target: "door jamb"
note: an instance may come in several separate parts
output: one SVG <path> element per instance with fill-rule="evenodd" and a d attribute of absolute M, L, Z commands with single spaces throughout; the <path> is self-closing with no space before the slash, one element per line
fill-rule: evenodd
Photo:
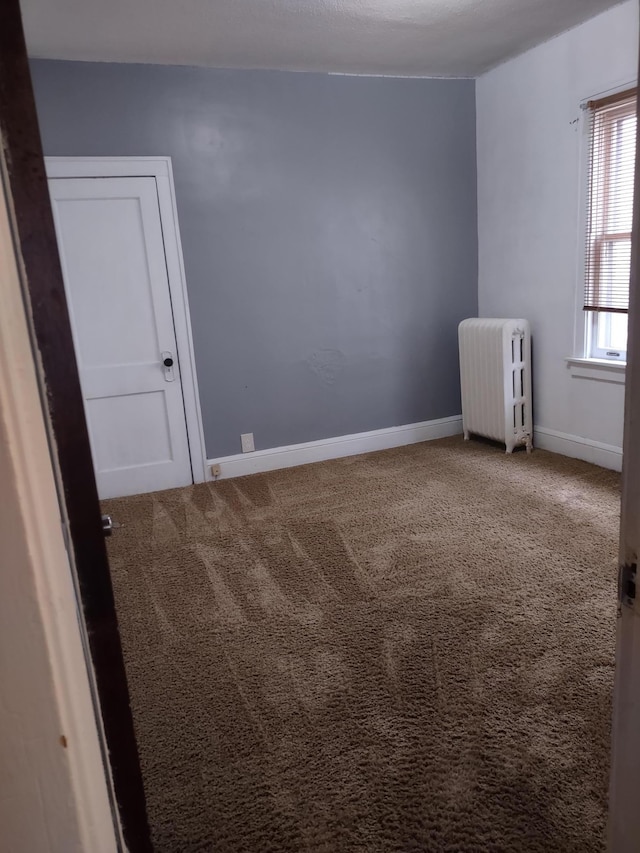
<path fill-rule="evenodd" d="M 45 166 L 49 178 L 153 177 L 156 181 L 167 271 L 182 385 L 183 399 L 193 482 L 201 483 L 206 481 L 206 453 L 190 315 L 171 158 L 167 156 L 151 157 L 45 157 Z"/>
<path fill-rule="evenodd" d="M 19 260 L 12 234 L 5 160 L 0 151 L 0 374 L 4 377 L 0 389 L 0 427 L 14 478 L 8 485 L 9 515 L 21 520 L 3 541 L 3 554 L 13 555 L 1 569 L 9 581 L 4 588 L 12 593 L 10 607 L 23 615 L 24 633 L 20 635 L 20 663 L 16 673 L 26 667 L 28 675 L 22 679 L 25 687 L 33 681 L 34 688 L 18 693 L 34 706 L 16 713 L 16 700 L 12 694 L 3 738 L 17 737 L 21 728 L 34 739 L 37 724 L 40 741 L 32 756 L 35 766 L 29 771 L 38 776 L 39 808 L 25 787 L 21 817 L 7 829 L 6 844 L 17 844 L 23 820 L 48 829 L 47 812 L 52 817 L 50 838 L 67 836 L 67 844 L 105 853 L 124 849 L 105 737 L 73 570 L 73 555 L 65 548 L 64 527 L 66 520 L 49 441 L 46 406 L 43 402 L 24 295 L 26 283 L 20 280 Z M 55 749 L 47 739 L 58 724 L 62 749 Z M 28 576 L 29 587 L 22 587 L 12 573 Z M 11 778 L 11 756 L 3 770 Z M 14 729 L 8 717 L 17 717 Z M 27 609 L 27 588 L 32 598 Z M 14 806 L 7 801 L 7 814 Z M 70 809 L 61 807 L 66 798 Z"/>

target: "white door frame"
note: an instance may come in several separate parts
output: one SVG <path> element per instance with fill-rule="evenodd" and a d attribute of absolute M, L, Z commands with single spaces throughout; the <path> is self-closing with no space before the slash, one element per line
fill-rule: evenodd
<path fill-rule="evenodd" d="M 171 158 L 167 157 L 45 157 L 45 164 L 48 178 L 154 177 L 157 183 L 159 206 L 175 332 L 180 368 L 187 433 L 190 452 L 192 476 L 195 484 L 206 481 L 206 451 L 198 386 L 185 272 L 179 227 Z"/>

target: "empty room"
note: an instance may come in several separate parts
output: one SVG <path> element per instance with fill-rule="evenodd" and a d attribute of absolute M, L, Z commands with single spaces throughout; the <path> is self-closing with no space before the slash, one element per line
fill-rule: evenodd
<path fill-rule="evenodd" d="M 625 715 L 614 711 L 617 623 L 635 599 L 635 561 L 619 569 L 620 516 L 627 375 L 637 113 L 638 7 L 636 0 L 356 0 L 308 2 L 20 0 L 25 40 L 24 83 L 0 99 L 32 98 L 36 116 L 22 142 L 42 166 L 43 214 L 30 231 L 21 215 L 20 160 L 9 139 L 5 182 L 16 211 L 14 242 L 24 251 L 31 330 L 47 421 L 74 580 L 116 836 L 131 851 L 367 851 L 600 851 L 640 849 L 613 843 L 612 730 L 621 743 Z M 48 233 L 50 285 L 36 292 L 29 266 L 30 241 Z"/>

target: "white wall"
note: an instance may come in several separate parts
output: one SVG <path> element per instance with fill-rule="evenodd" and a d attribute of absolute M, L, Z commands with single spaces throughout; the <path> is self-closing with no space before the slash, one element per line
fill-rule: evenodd
<path fill-rule="evenodd" d="M 17 853 L 115 853 L 116 841 L 78 620 L 73 584 L 63 538 L 55 485 L 2 188 L 0 183 L 0 409 L 0 851 Z"/>
<path fill-rule="evenodd" d="M 624 385 L 575 377 L 564 359 L 574 353 L 574 336 L 582 317 L 577 305 L 584 239 L 581 185 L 585 178 L 582 100 L 636 80 L 638 48 L 638 1 L 630 0 L 483 75 L 477 82 L 477 125 L 479 241 L 479 316 L 522 317 L 530 319 L 534 344 L 534 415 L 537 444 L 619 468 L 623 428 Z"/>

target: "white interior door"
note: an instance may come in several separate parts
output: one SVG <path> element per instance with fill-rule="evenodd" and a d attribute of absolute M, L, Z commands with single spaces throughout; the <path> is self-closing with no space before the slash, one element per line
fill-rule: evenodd
<path fill-rule="evenodd" d="M 636 154 L 628 332 L 624 440 L 623 449 L 621 519 L 619 559 L 619 608 L 618 612 L 614 700 L 612 724 L 612 755 L 609 797 L 609 853 L 637 853 L 640 849 L 640 578 L 638 571 L 640 553 L 640 135 L 636 141 Z"/>
<path fill-rule="evenodd" d="M 49 179 L 49 185 L 83 395 L 99 495 L 102 499 L 183 486 L 193 481 L 156 183 L 153 177 Z"/>

